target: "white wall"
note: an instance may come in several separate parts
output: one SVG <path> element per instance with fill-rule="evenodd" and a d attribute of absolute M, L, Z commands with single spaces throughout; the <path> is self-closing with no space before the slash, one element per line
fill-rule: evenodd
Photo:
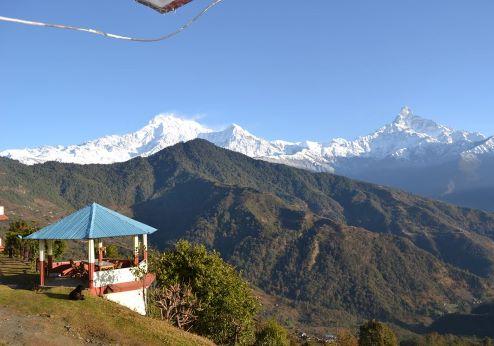
<path fill-rule="evenodd" d="M 106 299 L 115 302 L 128 308 L 142 315 L 146 315 L 145 301 L 143 296 L 143 292 L 142 288 L 137 290 L 129 291 L 125 292 L 113 293 L 104 295 Z"/>
<path fill-rule="evenodd" d="M 132 272 L 132 268 L 121 268 L 123 269 L 118 269 L 102 271 L 96 271 L 94 274 L 94 287 L 100 287 L 118 283 L 122 283 L 131 282 L 137 281 L 135 277 Z M 139 266 L 144 268 L 147 264 L 145 262 L 141 262 Z"/>
<path fill-rule="evenodd" d="M 145 301 L 142 288 L 130 291 L 105 294 L 104 297 L 109 300 L 129 308 L 134 311 L 142 315 L 146 315 Z M 121 283 L 135 282 L 137 281 L 132 271 L 133 268 L 121 268 L 123 269 L 118 269 L 102 271 L 96 271 L 94 274 L 94 287 L 101 287 Z M 147 265 L 145 262 L 141 262 L 139 266 L 143 268 Z M 143 291 L 147 293 L 147 290 Z"/>

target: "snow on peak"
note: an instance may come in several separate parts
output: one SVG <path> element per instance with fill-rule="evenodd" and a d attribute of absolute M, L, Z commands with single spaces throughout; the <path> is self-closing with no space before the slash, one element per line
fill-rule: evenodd
<path fill-rule="evenodd" d="M 177 143 L 197 138 L 200 133 L 205 133 L 213 131 L 195 121 L 182 118 L 174 114 L 159 114 L 152 119 L 143 128 L 135 132 L 122 135 L 111 135 L 77 145 L 61 146 L 45 146 L 40 148 L 7 150 L 0 153 L 0 155 L 14 159 L 26 164 L 34 164 L 53 161 L 87 164 L 97 163 L 104 164 L 125 161 L 137 156 L 148 156 Z"/>
<path fill-rule="evenodd" d="M 242 153 L 252 157 L 318 171 L 332 171 L 334 167 L 342 167 L 347 160 L 354 158 L 376 159 L 393 158 L 417 164 L 429 161 L 435 161 L 464 153 L 471 155 L 483 155 L 487 153 L 494 153 L 494 138 L 486 139 L 482 134 L 455 130 L 416 115 L 409 107 L 403 107 L 394 120 L 371 134 L 352 140 L 337 138 L 326 144 L 311 141 L 291 142 L 281 140 L 269 141 L 252 134 L 238 125 L 233 124 L 220 131 L 214 131 L 194 120 L 186 119 L 172 113 L 157 115 L 138 131 L 122 135 L 107 136 L 78 145 L 62 146 L 45 146 L 41 148 L 5 150 L 0 155 L 21 161 L 26 164 L 35 164 L 50 161 L 70 162 L 83 164 L 94 163 L 109 163 L 125 161 L 137 156 L 148 156 L 177 143 L 199 138 L 205 139 L 221 147 Z"/>
<path fill-rule="evenodd" d="M 199 137 L 207 140 L 218 146 L 231 150 L 236 151 L 251 157 L 263 157 L 276 154 L 282 154 L 276 146 L 269 142 L 250 133 L 238 125 L 232 124 L 225 129 L 219 132 L 203 133 L 199 135 Z"/>
<path fill-rule="evenodd" d="M 462 155 L 464 157 L 468 157 L 486 155 L 494 155 L 494 136 L 492 136 L 481 142 L 480 142 L 476 145 L 470 149 L 463 152 Z"/>
<path fill-rule="evenodd" d="M 410 108 L 406 106 L 402 108 L 402 109 L 391 125 L 399 129 L 404 131 L 409 130 L 421 133 L 430 131 L 434 131 L 442 127 L 434 122 L 434 121 L 422 118 L 414 114 Z M 445 127 L 442 128 L 446 129 Z"/>
<path fill-rule="evenodd" d="M 411 108 L 407 106 L 402 106 L 404 107 L 401 107 L 400 113 L 399 113 L 397 118 L 399 119 L 403 119 L 405 120 L 410 117 L 413 116 L 413 113 Z"/>

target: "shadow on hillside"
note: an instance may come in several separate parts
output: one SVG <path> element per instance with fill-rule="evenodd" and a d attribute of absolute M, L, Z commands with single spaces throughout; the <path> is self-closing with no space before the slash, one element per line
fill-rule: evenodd
<path fill-rule="evenodd" d="M 427 328 L 425 325 L 421 324 L 413 324 L 407 323 L 395 319 L 390 321 L 391 322 L 397 326 L 398 326 L 404 329 L 409 330 L 415 333 L 422 334 L 426 333 L 427 332 Z"/>
<path fill-rule="evenodd" d="M 47 292 L 43 292 L 43 294 L 50 298 L 64 300 L 69 300 L 69 296 L 68 294 L 60 293 Z"/>

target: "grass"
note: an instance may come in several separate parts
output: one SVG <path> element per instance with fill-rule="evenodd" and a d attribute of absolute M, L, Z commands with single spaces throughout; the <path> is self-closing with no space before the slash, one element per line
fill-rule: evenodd
<path fill-rule="evenodd" d="M 137 314 L 115 303 L 107 301 L 99 297 L 88 297 L 83 301 L 74 301 L 68 300 L 69 288 L 54 288 L 36 292 L 32 290 L 13 288 L 7 285 L 0 285 L 0 333 L 7 336 L 14 334 L 1 322 L 11 320 L 21 324 L 19 331 L 27 341 L 52 340 L 51 344 L 62 344 L 68 340 L 74 340 L 74 343 L 85 343 L 131 345 L 212 345 L 213 343 L 206 339 L 176 328 L 162 321 Z M 29 335 L 31 327 L 35 329 L 37 334 Z M 5 259 L 5 255 L 0 255 L 0 266 Z M 8 273 L 13 277 L 14 272 L 11 268 Z M 2 275 L 0 281 L 6 277 Z M 4 271 L 6 266 L 1 266 Z"/>

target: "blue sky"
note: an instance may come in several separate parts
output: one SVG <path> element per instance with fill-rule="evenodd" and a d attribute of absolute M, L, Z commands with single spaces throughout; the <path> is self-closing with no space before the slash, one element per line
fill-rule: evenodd
<path fill-rule="evenodd" d="M 123 133 L 138 129 L 157 113 L 172 111 L 191 117 L 202 116 L 201 122 L 217 127 L 235 122 L 256 134 L 271 139 L 303 140 L 308 139 L 325 141 L 338 136 L 351 138 L 371 131 L 390 121 L 404 104 L 409 105 L 416 113 L 456 127 L 494 135 L 494 0 L 428 0 L 313 0 L 309 1 L 265 0 L 226 0 L 189 29 L 171 40 L 151 45 L 110 40 L 86 34 L 0 23 L 0 149 L 42 145 L 77 143 L 106 134 Z M 1 0 L 0 15 L 94 27 L 112 32 L 145 36 L 157 36 L 175 28 L 207 4 L 209 0 L 198 0 L 174 14 L 163 16 L 130 0 L 91 0 L 77 1 Z"/>

